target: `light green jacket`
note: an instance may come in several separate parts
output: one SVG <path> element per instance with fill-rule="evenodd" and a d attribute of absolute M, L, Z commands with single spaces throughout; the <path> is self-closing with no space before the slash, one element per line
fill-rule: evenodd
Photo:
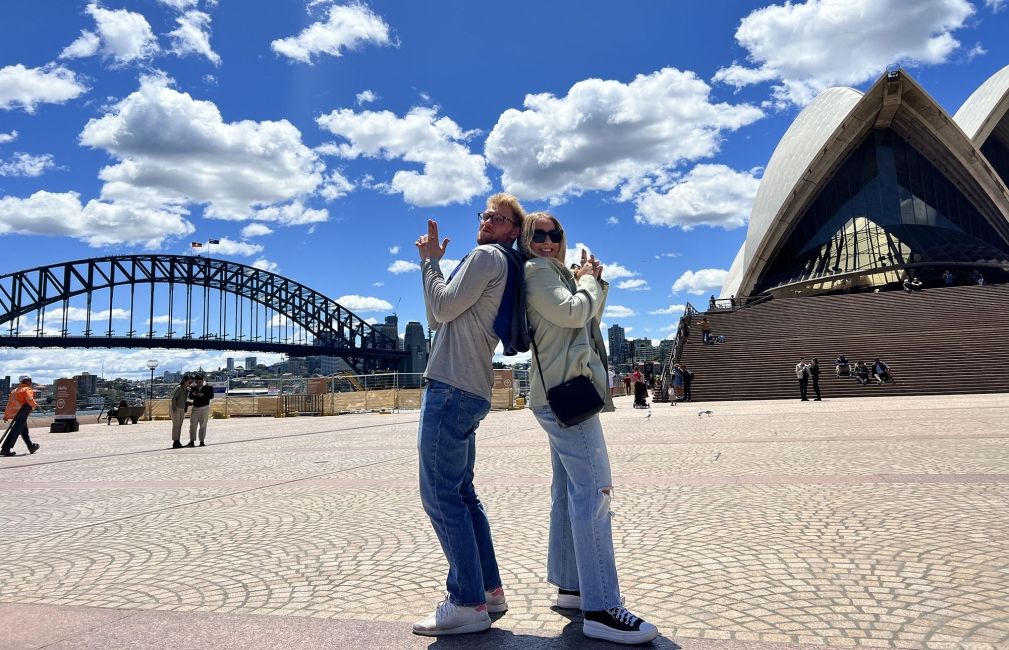
<path fill-rule="evenodd" d="M 605 361 L 600 356 L 593 341 L 593 330 L 598 330 L 600 318 L 604 308 L 608 285 L 590 276 L 584 276 L 576 281 L 568 268 L 557 259 L 535 257 L 526 262 L 524 271 L 528 321 L 533 332 L 538 355 L 533 355 L 530 373 L 530 405 L 535 407 L 547 405 L 544 383 L 547 389 L 579 376 L 589 376 L 605 401 L 609 394 Z"/>

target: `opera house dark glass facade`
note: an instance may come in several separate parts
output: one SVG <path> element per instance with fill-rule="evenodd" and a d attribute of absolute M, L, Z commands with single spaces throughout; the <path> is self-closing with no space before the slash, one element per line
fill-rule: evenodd
<path fill-rule="evenodd" d="M 735 259 L 721 295 L 747 298 L 767 294 L 784 297 L 844 291 L 875 290 L 900 287 L 904 277 L 917 276 L 934 285 L 946 269 L 962 279 L 982 272 L 989 281 L 1009 281 L 1009 112 L 1009 65 L 976 90 L 953 119 L 903 71 L 889 71 L 864 94 L 848 88 L 827 89 L 799 114 L 771 157 L 755 199 L 746 240 Z"/>

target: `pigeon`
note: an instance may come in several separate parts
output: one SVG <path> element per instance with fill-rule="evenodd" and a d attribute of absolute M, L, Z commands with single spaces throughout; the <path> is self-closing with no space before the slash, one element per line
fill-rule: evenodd
<path fill-rule="evenodd" d="M 652 414 L 651 409 L 648 409 L 648 410 L 645 416 L 646 419 L 650 418 Z"/>
<path fill-rule="evenodd" d="M 710 410 L 699 410 L 698 413 L 698 417 L 703 417 L 701 416 L 706 415 L 710 416 L 714 413 Z"/>

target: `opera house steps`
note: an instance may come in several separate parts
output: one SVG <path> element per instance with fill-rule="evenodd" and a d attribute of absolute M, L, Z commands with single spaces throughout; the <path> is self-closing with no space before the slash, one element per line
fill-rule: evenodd
<path fill-rule="evenodd" d="M 777 299 L 732 312 L 709 312 L 692 318 L 691 331 L 680 358 L 695 374 L 692 390 L 693 401 L 798 398 L 798 387 L 793 368 L 800 358 L 818 358 L 822 369 L 820 383 L 824 398 L 866 396 L 1009 392 L 1009 284 L 931 288 L 910 295 L 900 291 Z M 842 352 L 852 364 L 861 359 L 869 365 L 876 356 L 893 367 L 896 383 L 861 385 L 851 377 L 835 378 L 834 359 Z M 711 322 L 713 335 L 725 337 L 725 342 L 702 346 L 699 321 L 703 315 Z"/>

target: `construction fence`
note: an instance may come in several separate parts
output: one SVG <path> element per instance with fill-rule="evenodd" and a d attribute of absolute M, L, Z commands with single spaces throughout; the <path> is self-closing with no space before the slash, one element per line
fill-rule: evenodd
<path fill-rule="evenodd" d="M 385 373 L 366 375 L 346 375 L 327 377 L 262 379 L 237 379 L 214 384 L 215 396 L 210 405 L 212 418 L 257 417 L 325 416 L 366 412 L 385 412 L 420 409 L 424 381 L 420 374 L 406 373 Z M 528 391 L 528 370 L 495 370 L 495 379 L 492 391 L 492 410 L 523 408 Z M 169 419 L 170 399 L 155 399 L 147 405 L 147 416 L 156 419 Z"/>

